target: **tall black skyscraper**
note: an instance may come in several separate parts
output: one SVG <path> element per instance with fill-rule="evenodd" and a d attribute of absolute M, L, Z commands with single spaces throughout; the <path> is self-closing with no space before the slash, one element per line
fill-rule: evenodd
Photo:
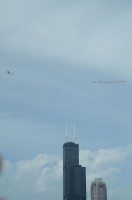
<path fill-rule="evenodd" d="M 79 145 L 75 143 L 71 142 L 66 142 L 63 146 L 63 200 L 86 200 L 86 169 L 80 165 L 79 164 Z"/>

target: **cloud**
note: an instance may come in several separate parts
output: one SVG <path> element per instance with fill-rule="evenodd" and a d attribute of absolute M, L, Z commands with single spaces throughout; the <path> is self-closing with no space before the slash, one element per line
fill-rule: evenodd
<path fill-rule="evenodd" d="M 1 187 L 0 192 L 7 198 L 11 200 L 13 199 L 16 200 L 19 198 L 21 200 L 25 199 L 28 197 L 32 198 L 33 200 L 37 198 L 41 200 L 42 198 L 52 199 L 54 198 L 58 200 L 62 197 L 62 161 L 60 157 L 56 155 L 51 155 L 41 154 L 32 159 L 25 160 L 14 162 L 5 161 L 5 169 L 4 173 L 1 178 Z M 122 171 L 118 165 L 115 168 L 115 164 L 117 164 L 125 161 L 132 152 L 132 149 L 129 145 L 129 147 L 110 149 L 106 149 L 95 151 L 85 150 L 81 150 L 80 155 L 80 163 L 87 168 L 87 188 L 89 191 L 89 187 L 92 180 L 97 177 L 101 177 L 105 179 L 105 180 L 110 179 Z"/>
<path fill-rule="evenodd" d="M 82 150 L 80 153 L 81 157 L 81 161 L 84 165 L 88 165 L 90 162 L 93 166 L 91 167 L 101 167 L 103 164 L 108 163 L 108 164 L 111 163 L 116 163 L 120 162 L 126 158 L 132 151 L 132 147 L 130 146 L 129 146 L 125 148 L 103 149 L 99 149 L 101 150 L 91 152 L 90 150 Z"/>
<path fill-rule="evenodd" d="M 12 163 L 8 161 L 5 161 L 5 171 L 2 178 L 2 186 L 3 192 L 1 189 L 1 193 L 2 193 L 9 199 L 15 199 L 19 198 L 22 199 L 25 197 L 29 196 L 33 198 L 34 199 L 38 196 L 39 199 L 42 194 L 45 198 L 46 192 L 49 196 L 49 200 L 50 198 L 50 192 L 57 192 L 59 188 L 58 185 L 59 185 L 62 174 L 62 162 L 59 158 L 58 156 L 48 155 L 39 155 L 34 158 L 30 160 L 25 160 L 19 161 L 15 163 Z"/>
<path fill-rule="evenodd" d="M 105 149 L 101 149 L 97 151 L 83 150 L 80 153 L 80 161 L 87 169 L 87 181 L 88 185 L 97 177 L 101 177 L 105 179 L 106 180 L 113 179 L 111 178 L 115 176 L 113 175 L 119 174 L 121 173 L 121 169 L 117 165 L 127 159 L 127 157 L 131 155 L 132 153 L 132 146 L 127 146 L 129 147 L 121 148 Z"/>

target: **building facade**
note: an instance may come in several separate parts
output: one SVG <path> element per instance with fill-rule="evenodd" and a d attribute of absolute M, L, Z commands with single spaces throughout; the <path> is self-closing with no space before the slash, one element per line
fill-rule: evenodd
<path fill-rule="evenodd" d="M 73 142 L 66 142 L 63 146 L 63 200 L 86 200 L 86 168 L 79 165 L 79 145 Z"/>
<path fill-rule="evenodd" d="M 107 190 L 106 185 L 102 180 L 101 178 L 96 178 L 95 181 L 94 180 L 91 184 L 91 200 L 107 200 Z"/>

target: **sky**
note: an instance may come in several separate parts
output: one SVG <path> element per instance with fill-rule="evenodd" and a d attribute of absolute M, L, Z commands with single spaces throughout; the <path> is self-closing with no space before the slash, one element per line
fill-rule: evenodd
<path fill-rule="evenodd" d="M 0 197 L 11 200 L 31 200 L 54 199 L 58 200 L 62 199 L 62 146 L 65 141 L 65 125 L 68 124 L 68 134 L 69 140 L 73 140 L 73 124 L 76 123 L 76 129 L 77 141 L 80 147 L 80 163 L 87 168 L 87 194 L 89 200 L 90 198 L 90 184 L 95 178 L 100 177 L 106 182 L 108 190 L 108 200 L 130 200 L 132 195 L 132 183 L 131 179 L 132 157 L 132 125 L 131 121 L 132 115 L 132 58 L 131 54 L 132 50 L 132 28 L 131 24 L 132 18 L 132 2 L 129 0 L 124 1 L 122 0 L 66 0 L 0 0 L 0 153 L 4 159 L 4 169 L 0 177 Z M 117 83 L 99 83 L 99 81 L 117 81 Z M 11 75 L 7 74 L 7 70 L 12 71 Z"/>

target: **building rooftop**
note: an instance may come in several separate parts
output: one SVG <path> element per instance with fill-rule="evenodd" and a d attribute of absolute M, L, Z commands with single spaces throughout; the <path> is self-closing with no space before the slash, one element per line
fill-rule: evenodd
<path fill-rule="evenodd" d="M 79 145 L 73 142 L 67 142 L 63 144 L 63 147 L 68 146 L 77 146 Z"/>

